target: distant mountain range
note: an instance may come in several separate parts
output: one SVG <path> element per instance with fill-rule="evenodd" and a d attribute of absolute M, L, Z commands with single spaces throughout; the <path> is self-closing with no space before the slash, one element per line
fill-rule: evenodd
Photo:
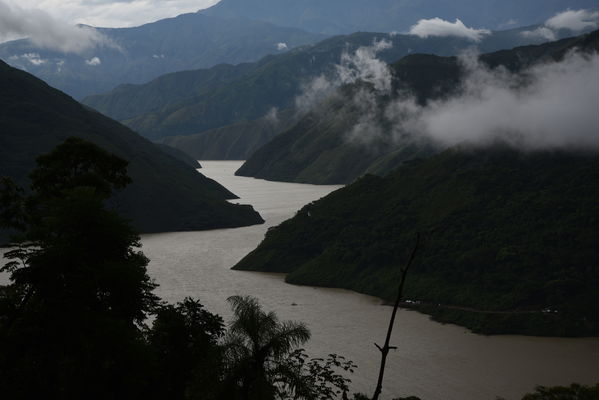
<path fill-rule="evenodd" d="M 79 54 L 58 52 L 37 47 L 27 39 L 0 44 L 0 58 L 13 66 L 26 70 L 66 93 L 79 99 L 92 94 L 105 92 L 122 83 L 142 83 L 170 72 L 212 67 L 222 63 L 236 64 L 257 60 L 266 55 L 283 53 L 294 47 L 316 42 L 326 38 L 321 34 L 309 33 L 296 28 L 277 27 L 269 23 L 245 19 L 241 17 L 229 18 L 213 17 L 197 13 L 190 13 L 132 28 L 98 28 L 99 32 L 109 40 L 110 44 L 87 50 Z"/>
<path fill-rule="evenodd" d="M 112 199 L 112 206 L 121 214 L 132 221 L 133 225 L 142 232 L 158 232 L 184 230 L 196 230 L 245 226 L 264 222 L 250 206 L 240 206 L 231 204 L 225 200 L 236 196 L 214 181 L 203 176 L 194 169 L 190 160 L 169 149 L 168 154 L 155 145 L 118 123 L 78 103 L 68 96 L 29 74 L 0 62 L 0 137 L 0 174 L 10 177 L 23 187 L 29 186 L 28 174 L 35 166 L 35 157 L 49 152 L 68 137 L 75 136 L 92 142 L 129 161 L 128 172 L 133 180 L 132 184 Z M 7 238 L 0 233 L 0 240 Z"/>
<path fill-rule="evenodd" d="M 360 122 L 365 112 L 353 100 L 364 84 L 358 83 L 346 88 L 308 114 L 290 129 L 278 135 L 252 155 L 236 174 L 271 180 L 318 184 L 340 184 L 349 183 L 365 173 L 385 174 L 411 159 L 428 156 L 433 153 L 433 147 L 425 142 L 411 140 L 397 141 L 392 136 L 391 127 L 386 127 L 384 122 L 377 124 L 384 130 L 376 139 L 367 144 L 349 140 L 348 135 Z M 387 95 L 379 96 L 376 101 L 376 119 L 384 120 L 384 113 L 391 101 L 407 92 L 412 94 L 420 104 L 440 98 L 448 97 L 459 88 L 466 71 L 457 58 L 415 54 L 408 56 L 391 66 L 394 86 L 391 97 Z M 482 55 L 478 59 L 485 65 L 492 68 L 502 67 L 514 72 L 544 61 L 558 59 L 571 50 L 577 49 L 589 52 L 599 50 L 599 30 L 590 34 L 534 46 L 527 46 Z"/>
<path fill-rule="evenodd" d="M 530 25 L 543 21 L 564 10 L 597 7 L 597 0 L 421 0 L 417 1 L 405 0 L 221 0 L 218 4 L 202 12 L 208 15 L 223 17 L 242 17 L 265 21 L 278 25 L 296 27 L 309 31 L 330 34 L 346 34 L 361 31 L 377 32 L 406 31 L 420 19 L 439 17 L 453 22 L 458 17 L 468 26 L 495 30 L 509 27 Z"/>
<path fill-rule="evenodd" d="M 435 37 L 421 38 L 417 36 L 376 33 L 357 33 L 345 36 L 337 36 L 313 45 L 309 45 L 294 49 L 284 54 L 268 56 L 255 63 L 235 65 L 221 65 L 208 69 L 168 74 L 142 85 L 122 85 L 106 94 L 87 97 L 82 102 L 124 123 L 144 136 L 154 140 L 180 135 L 188 136 L 234 124 L 245 123 L 267 116 L 274 108 L 281 110 L 295 107 L 295 101 L 305 85 L 318 76 L 332 72 L 344 53 L 351 53 L 361 46 L 371 46 L 375 40 L 386 40 L 392 45 L 378 53 L 378 58 L 387 62 L 394 62 L 411 53 L 429 53 L 450 56 L 473 46 L 473 42 L 465 38 L 451 37 Z M 526 44 L 542 42 L 543 39 L 523 35 L 524 31 L 533 30 L 535 26 L 504 31 L 493 32 L 476 44 L 480 51 L 489 52 Z M 222 152 L 206 154 L 204 158 L 227 158 L 226 145 Z M 268 137 L 260 129 L 258 123 L 257 136 Z M 255 139 L 246 139 L 252 143 L 257 143 Z"/>

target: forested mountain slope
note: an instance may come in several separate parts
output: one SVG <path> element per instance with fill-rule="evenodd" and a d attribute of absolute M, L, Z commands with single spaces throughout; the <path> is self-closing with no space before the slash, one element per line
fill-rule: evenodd
<path fill-rule="evenodd" d="M 599 245 L 599 156 L 595 153 L 555 151 L 524 153 L 500 145 L 486 149 L 463 147 L 454 148 L 428 159 L 409 162 L 384 178 L 368 175 L 320 200 L 306 206 L 292 219 L 269 231 L 260 246 L 236 265 L 235 269 L 288 273 L 286 280 L 290 283 L 346 288 L 392 300 L 396 293 L 401 268 L 406 262 L 418 231 L 424 240 L 406 284 L 406 298 L 411 301 L 410 305 L 431 314 L 440 320 L 461 324 L 478 332 L 571 336 L 599 335 Z"/>
<path fill-rule="evenodd" d="M 317 107 L 286 132 L 280 134 L 253 154 L 236 174 L 271 180 L 318 184 L 339 184 L 348 183 L 367 172 L 382 174 L 387 173 L 409 159 L 429 155 L 435 150 L 425 139 L 406 138 L 399 141 L 393 127 L 402 121 L 389 121 L 388 114 L 394 102 L 400 102 L 407 94 L 422 106 L 429 102 L 458 95 L 466 78 L 470 79 L 469 67 L 455 57 L 414 54 L 406 57 L 390 66 L 392 89 L 382 94 L 361 82 L 343 88 Z M 599 30 L 589 34 L 534 46 L 527 46 L 480 55 L 478 59 L 483 66 L 498 71 L 501 66 L 514 74 L 534 65 L 559 60 L 575 49 L 584 53 L 590 53 L 599 50 Z M 367 126 L 359 131 L 362 136 L 373 136 L 367 141 L 350 136 L 362 123 Z"/>
<path fill-rule="evenodd" d="M 260 216 L 250 207 L 230 204 L 225 200 L 236 197 L 219 184 L 198 173 L 195 169 L 178 158 L 167 154 L 158 147 L 129 129 L 106 117 L 81 105 L 68 96 L 27 73 L 0 62 L 0 126 L 0 174 L 10 177 L 23 187 L 28 185 L 27 175 L 34 168 L 36 157 L 51 150 L 70 136 L 76 136 L 92 142 L 130 162 L 128 171 L 134 183 L 113 198 L 112 204 L 121 214 L 131 219 L 135 227 L 143 232 L 191 230 L 244 226 L 263 222 Z"/>

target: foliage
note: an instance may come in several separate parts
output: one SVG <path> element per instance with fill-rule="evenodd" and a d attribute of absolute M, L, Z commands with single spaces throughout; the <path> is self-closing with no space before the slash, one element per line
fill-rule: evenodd
<path fill-rule="evenodd" d="M 128 395 L 135 398 L 142 394 L 143 386 L 136 383 L 147 371 L 143 335 L 139 328 L 148 314 L 154 311 L 159 301 L 152 292 L 155 286 L 146 273 L 147 258 L 134 248 L 139 247 L 139 237 L 123 219 L 113 212 L 105 209 L 103 203 L 115 189 L 122 189 L 130 180 L 126 174 L 127 162 L 91 144 L 71 137 L 51 153 L 38 159 L 38 168 L 31 173 L 33 193 L 26 197 L 11 196 L 15 186 L 6 183 L 0 197 L 8 202 L 1 205 L 3 211 L 18 209 L 23 211 L 12 227 L 22 229 L 19 246 L 5 255 L 10 261 L 2 270 L 11 274 L 12 285 L 2 288 L 0 324 L 0 372 L 1 387 L 14 398 L 30 398 L 44 395 L 56 398 L 79 397 L 88 391 L 99 397 Z"/>
<path fill-rule="evenodd" d="M 499 147 L 483 151 L 472 152 L 467 149 L 453 149 L 426 160 L 414 161 L 384 178 L 368 176 L 305 207 L 290 220 L 270 230 L 259 247 L 233 268 L 288 273 L 287 281 L 292 283 L 348 288 L 390 300 L 394 298 L 400 267 L 405 263 L 415 232 L 425 232 L 425 247 L 415 263 L 405 297 L 414 302 L 405 305 L 421 309 L 447 322 L 459 323 L 480 332 L 570 336 L 599 334 L 599 300 L 596 288 L 599 283 L 597 235 L 599 219 L 599 158 L 593 155 L 556 152 L 525 154 Z"/>
<path fill-rule="evenodd" d="M 239 397 L 245 399 L 268 399 L 274 397 L 276 390 L 273 384 L 277 369 L 282 360 L 286 358 L 293 349 L 309 340 L 310 333 L 304 324 L 288 321 L 280 322 L 274 312 L 266 313 L 256 299 L 248 296 L 233 296 L 228 299 L 233 308 L 234 316 L 225 339 L 225 356 L 228 367 L 225 387 L 227 395 L 231 398 Z"/>
<path fill-rule="evenodd" d="M 595 400 L 599 399 L 599 384 L 592 386 L 586 386 L 577 384 L 573 384 L 568 387 L 559 386 L 553 387 L 548 387 L 540 386 L 536 388 L 535 392 L 525 395 L 522 400 Z"/>
<path fill-rule="evenodd" d="M 205 400 L 215 398 L 218 392 L 224 366 L 222 362 L 223 354 L 219 341 L 224 334 L 224 324 L 222 318 L 205 310 L 202 304 L 190 298 L 186 298 L 183 302 L 173 305 L 163 305 L 157 310 L 156 315 L 152 328 L 148 333 L 148 341 L 154 356 L 154 362 L 156 366 L 156 374 L 151 385 L 153 395 L 157 398 L 180 399 L 201 399 Z"/>
<path fill-rule="evenodd" d="M 347 398 L 350 380 L 342 372 L 353 373 L 356 366 L 353 362 L 335 354 L 329 354 L 327 358 L 310 358 L 303 349 L 298 349 L 293 352 L 277 366 L 273 380 L 278 396 L 281 400 L 290 399 L 315 400 L 333 400 L 341 398 Z"/>

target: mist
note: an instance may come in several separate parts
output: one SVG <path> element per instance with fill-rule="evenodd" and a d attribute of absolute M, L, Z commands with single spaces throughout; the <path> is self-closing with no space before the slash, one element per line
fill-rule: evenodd
<path fill-rule="evenodd" d="M 82 53 L 99 46 L 118 47 L 108 38 L 92 27 L 68 25 L 56 19 L 46 12 L 39 10 L 27 10 L 14 5 L 10 5 L 0 0 L 0 41 L 4 39 L 29 38 L 33 44 L 39 47 L 67 53 Z"/>
<path fill-rule="evenodd" d="M 503 69 L 491 70 L 481 63 L 472 55 L 462 56 L 461 61 L 467 72 L 458 95 L 439 101 L 434 101 L 423 107 L 417 106 L 415 101 L 409 97 L 393 102 L 388 108 L 386 114 L 393 123 L 395 137 L 403 138 L 407 135 L 425 137 L 442 147 L 448 147 L 465 142 L 475 146 L 485 146 L 499 142 L 505 143 L 525 151 L 544 149 L 599 149 L 599 114 L 596 109 L 599 102 L 599 56 L 571 53 L 563 61 L 538 65 L 520 74 L 512 74 Z"/>
<path fill-rule="evenodd" d="M 376 42 L 371 46 L 363 47 L 352 53 L 343 53 L 332 77 L 320 76 L 305 85 L 303 93 L 296 99 L 296 105 L 302 109 L 317 112 L 322 109 L 324 100 L 340 95 L 339 87 L 361 81 L 369 84 L 354 88 L 350 97 L 343 97 L 346 108 L 354 113 L 356 120 L 352 128 L 345 133 L 345 140 L 360 145 L 369 145 L 380 141 L 403 144 L 408 141 L 431 142 L 441 149 L 465 143 L 475 146 L 485 146 L 501 142 L 525 151 L 545 149 L 576 149 L 599 150 L 599 113 L 596 108 L 599 103 L 599 54 L 587 55 L 571 52 L 561 62 L 550 62 L 534 66 L 520 73 L 511 73 L 502 68 L 491 69 L 479 61 L 478 54 L 473 50 L 463 53 L 458 59 L 465 73 L 457 90 L 447 98 L 428 102 L 424 107 L 409 93 L 391 93 L 393 76 L 389 66 L 376 58 L 379 51 L 391 45 L 387 42 Z M 382 97 L 389 98 L 389 94 L 394 98 L 390 101 L 381 101 Z"/>

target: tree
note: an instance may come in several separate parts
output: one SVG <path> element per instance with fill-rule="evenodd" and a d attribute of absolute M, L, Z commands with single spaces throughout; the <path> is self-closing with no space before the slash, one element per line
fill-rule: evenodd
<path fill-rule="evenodd" d="M 416 242 L 406 265 L 401 270 L 401 276 L 397 294 L 392 313 L 384 344 L 382 347 L 375 343 L 375 345 L 381 353 L 381 361 L 379 370 L 379 374 L 375 391 L 371 400 L 378 400 L 382 391 L 384 374 L 385 370 L 387 357 L 390 350 L 396 348 L 395 346 L 391 346 L 390 342 L 397 312 L 401 301 L 408 272 L 419 248 L 420 242 L 420 234 L 418 232 L 416 238 Z"/>
<path fill-rule="evenodd" d="M 262 400 L 278 399 L 283 400 L 330 400 L 347 397 L 350 380 L 346 376 L 357 368 L 353 362 L 335 354 L 330 354 L 325 358 L 310 358 L 300 346 L 310 338 L 310 333 L 304 324 L 291 321 L 280 322 L 274 312 L 266 313 L 255 298 L 247 296 L 233 296 L 228 299 L 232 306 L 234 315 L 224 342 L 225 358 L 227 365 L 225 378 L 223 384 L 224 390 L 221 394 L 221 399 Z"/>
<path fill-rule="evenodd" d="M 219 341 L 224 334 L 224 324 L 221 317 L 207 311 L 199 301 L 187 297 L 183 302 L 173 305 L 165 305 L 159 308 L 156 314 L 156 318 L 148 336 L 150 346 L 155 357 L 156 375 L 153 380 L 153 386 L 152 393 L 154 397 L 162 399 L 199 399 L 206 400 L 215 398 L 218 390 L 224 366 L 222 361 L 223 353 Z"/>
<path fill-rule="evenodd" d="M 274 312 L 266 313 L 255 298 L 247 296 L 233 296 L 228 299 L 233 308 L 234 316 L 225 339 L 225 351 L 228 368 L 223 398 L 237 398 L 245 400 L 256 399 L 266 400 L 275 398 L 276 392 L 275 384 L 276 371 L 283 360 L 297 347 L 309 340 L 310 332 L 304 324 L 290 321 L 280 322 Z"/>
<path fill-rule="evenodd" d="M 522 400 L 595 400 L 599 399 L 599 384 L 592 386 L 586 386 L 578 384 L 573 384 L 568 387 L 561 386 L 551 387 L 538 386 L 534 392 L 524 396 Z"/>
<path fill-rule="evenodd" d="M 15 238 L 15 248 L 5 256 L 10 260 L 1 270 L 10 274 L 12 284 L 0 290 L 0 382 L 4 395 L 13 398 L 138 398 L 143 396 L 144 380 L 147 375 L 148 355 L 141 327 L 147 315 L 155 310 L 159 300 L 152 292 L 155 286 L 145 271 L 149 260 L 137 249 L 140 245 L 138 234 L 115 212 L 106 209 L 104 203 L 114 191 L 125 187 L 130 181 L 126 171 L 127 162 L 82 139 L 70 138 L 50 153 L 38 158 L 38 166 L 31 174 L 31 194 L 27 196 L 10 181 L 4 178 L 0 190 L 0 216 L 3 226 L 19 230 L 21 234 Z"/>
<path fill-rule="evenodd" d="M 353 373 L 356 366 L 353 362 L 335 354 L 330 354 L 325 358 L 310 358 L 302 348 L 293 352 L 280 363 L 275 370 L 275 376 L 274 380 L 278 398 L 283 399 L 320 400 L 335 400 L 340 398 L 344 399 L 348 398 L 350 379 L 346 377 L 347 373 Z"/>

